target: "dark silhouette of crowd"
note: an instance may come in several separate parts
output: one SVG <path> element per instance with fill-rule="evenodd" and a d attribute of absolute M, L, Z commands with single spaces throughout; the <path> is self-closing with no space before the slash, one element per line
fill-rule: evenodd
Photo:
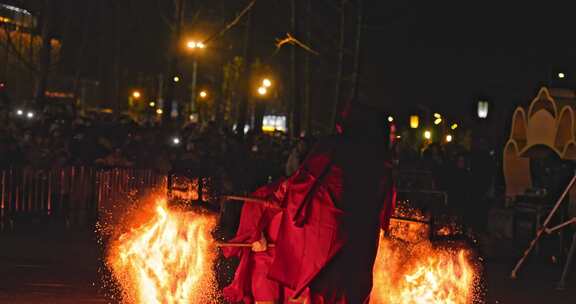
<path fill-rule="evenodd" d="M 238 134 L 230 128 L 219 127 L 213 122 L 201 126 L 197 124 L 188 124 L 180 128 L 173 128 L 169 131 L 158 125 L 141 125 L 126 117 L 116 117 L 110 114 L 94 112 L 82 115 L 37 115 L 32 119 L 4 114 L 0 118 L 0 168 L 19 167 L 46 169 L 72 166 L 123 167 L 152 169 L 164 174 L 176 169 L 186 168 L 219 172 L 231 177 L 245 189 L 251 189 L 255 186 L 285 175 L 287 160 L 291 158 L 292 166 L 302 158 L 306 148 L 297 140 L 292 140 L 282 133 L 254 133 Z"/>

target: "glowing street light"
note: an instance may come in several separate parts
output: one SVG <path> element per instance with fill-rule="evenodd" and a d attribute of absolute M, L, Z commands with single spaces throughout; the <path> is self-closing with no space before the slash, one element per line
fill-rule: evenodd
<path fill-rule="evenodd" d="M 449 134 L 447 134 L 445 139 L 447 143 L 449 143 L 453 141 L 453 136 Z"/>
<path fill-rule="evenodd" d="M 188 49 L 205 49 L 206 47 L 206 45 L 202 42 L 201 41 L 189 40 L 186 45 Z"/>
<path fill-rule="evenodd" d="M 265 96 L 266 95 L 268 91 L 266 87 L 259 87 L 258 90 L 258 94 L 262 96 Z"/>
<path fill-rule="evenodd" d="M 417 115 L 414 115 L 410 116 L 410 127 L 413 129 L 417 129 L 419 126 L 419 117 Z"/>
<path fill-rule="evenodd" d="M 20 109 L 19 108 L 16 112 L 16 113 L 18 116 L 22 116 L 24 113 L 24 111 Z"/>
<path fill-rule="evenodd" d="M 179 83 L 180 79 L 178 76 L 174 76 L 173 79 L 173 81 L 177 83 L 178 81 Z"/>
<path fill-rule="evenodd" d="M 458 124 L 456 123 L 455 123 L 451 125 L 451 129 L 454 130 L 456 130 L 458 128 Z"/>
<path fill-rule="evenodd" d="M 442 117 L 441 114 L 437 113 L 434 113 L 433 116 L 437 119 L 441 118 Z"/>
<path fill-rule="evenodd" d="M 135 99 L 139 99 L 141 97 L 141 93 L 140 92 L 136 90 L 137 91 L 133 91 L 132 93 L 132 97 Z"/>
<path fill-rule="evenodd" d="M 479 100 L 477 106 L 477 112 L 478 118 L 482 119 L 486 119 L 488 117 L 489 105 L 488 101 L 484 100 Z"/>
<path fill-rule="evenodd" d="M 173 140 L 172 141 L 174 145 L 179 145 L 181 141 L 180 138 L 176 137 L 175 137 L 171 139 Z"/>
<path fill-rule="evenodd" d="M 561 72 L 559 73 L 558 74 L 558 78 L 562 79 L 566 78 L 566 74 L 562 72 Z"/>
<path fill-rule="evenodd" d="M 155 107 L 155 102 L 150 102 L 149 105 L 151 107 Z"/>
<path fill-rule="evenodd" d="M 27 117 L 28 119 L 32 119 L 34 117 L 34 113 L 30 111 L 30 112 L 27 113 Z"/>
<path fill-rule="evenodd" d="M 157 109 L 156 112 L 156 114 L 161 115 L 163 114 L 163 110 L 161 109 Z"/>
<path fill-rule="evenodd" d="M 208 97 L 208 95 L 207 91 L 204 90 L 199 93 L 200 98 L 204 99 Z"/>
<path fill-rule="evenodd" d="M 387 121 L 391 123 L 395 120 L 394 119 L 392 116 L 388 116 L 387 120 L 389 120 Z"/>
<path fill-rule="evenodd" d="M 272 83 L 270 79 L 266 78 L 262 80 L 262 85 L 266 88 L 268 88 L 272 86 Z"/>
<path fill-rule="evenodd" d="M 442 121 L 442 118 L 436 118 L 434 122 L 435 125 L 439 125 Z"/>
<path fill-rule="evenodd" d="M 424 137 L 426 140 L 430 140 L 432 136 L 431 131 L 427 130 L 424 133 Z"/>

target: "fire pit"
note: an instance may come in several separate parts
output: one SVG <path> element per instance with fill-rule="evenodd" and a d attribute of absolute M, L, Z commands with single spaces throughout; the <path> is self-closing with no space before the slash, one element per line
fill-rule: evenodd
<path fill-rule="evenodd" d="M 216 224 L 216 215 L 205 211 L 168 205 L 165 198 L 155 199 L 154 205 L 135 213 L 122 233 L 118 233 L 109 246 L 107 264 L 121 289 L 121 296 L 124 303 L 140 304 L 157 303 L 218 303 L 219 293 L 216 287 L 214 268 L 218 244 L 210 235 Z M 453 222 L 431 226 L 425 213 L 401 204 L 392 221 L 389 236 L 381 235 L 379 249 L 374 269 L 374 285 L 370 303 L 427 304 L 469 304 L 479 302 L 480 288 L 480 270 L 474 250 L 465 242 L 455 240 L 461 232 Z M 443 241 L 433 240 L 434 235 L 439 236 Z"/>

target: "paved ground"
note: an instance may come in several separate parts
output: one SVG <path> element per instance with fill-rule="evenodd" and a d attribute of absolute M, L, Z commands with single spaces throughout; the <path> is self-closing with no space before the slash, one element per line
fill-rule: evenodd
<path fill-rule="evenodd" d="M 19 235 L 9 234 L 0 234 L 0 303 L 10 303 L 14 304 L 25 303 L 35 304 L 39 303 L 54 304 L 115 303 L 102 295 L 98 269 L 101 267 L 99 247 L 93 236 L 87 233 L 68 233 L 64 236 L 60 233 L 48 233 L 32 236 L 28 233 Z M 513 281 L 507 278 L 514 260 L 509 249 L 509 242 L 504 242 L 490 244 L 493 251 L 487 265 L 487 303 L 535 304 L 544 303 L 557 304 L 576 303 L 576 271 L 574 271 L 567 290 L 560 292 L 553 289 L 560 274 L 560 266 L 549 263 L 529 263 L 518 280 Z"/>

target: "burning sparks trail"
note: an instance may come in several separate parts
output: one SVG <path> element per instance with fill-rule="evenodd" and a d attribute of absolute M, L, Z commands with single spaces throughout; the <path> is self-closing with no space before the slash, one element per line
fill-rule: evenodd
<path fill-rule="evenodd" d="M 165 200 L 158 200 L 155 206 L 156 211 L 152 218 L 123 234 L 112 243 L 107 259 L 107 263 L 121 287 L 124 302 L 135 304 L 145 304 L 160 303 L 164 304 L 213 303 L 216 293 L 216 286 L 214 273 L 212 268 L 216 255 L 215 245 L 210 234 L 216 223 L 215 217 L 195 212 L 168 209 Z"/>
<path fill-rule="evenodd" d="M 415 244 L 409 244 L 403 241 L 388 239 L 381 236 L 380 244 L 377 259 L 374 268 L 374 284 L 370 304 L 394 303 L 403 304 L 466 304 L 473 303 L 478 280 L 476 268 L 470 261 L 471 251 L 464 249 L 454 250 L 433 248 L 430 242 L 426 241 Z"/>

